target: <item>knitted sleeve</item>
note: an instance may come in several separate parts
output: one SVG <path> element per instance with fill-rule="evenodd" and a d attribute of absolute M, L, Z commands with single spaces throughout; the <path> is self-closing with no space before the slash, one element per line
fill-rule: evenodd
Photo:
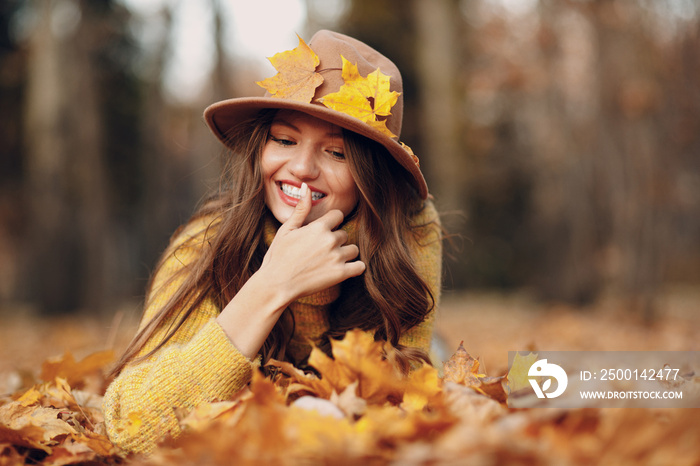
<path fill-rule="evenodd" d="M 427 284 L 435 301 L 433 309 L 422 323 L 411 328 L 401 336 L 399 343 L 406 346 L 419 348 L 429 352 L 436 313 L 439 304 L 441 293 L 442 265 L 442 236 L 438 212 L 431 201 L 427 201 L 425 207 L 413 220 L 414 225 L 419 226 L 418 241 L 409 241 L 412 253 L 418 273 Z"/>
<path fill-rule="evenodd" d="M 176 408 L 190 409 L 204 402 L 229 398 L 248 383 L 252 375 L 253 364 L 234 347 L 214 318 L 219 314 L 220 310 L 210 299 L 206 300 L 192 313 L 169 341 L 153 355 L 143 361 L 128 364 L 109 386 L 104 398 L 103 407 L 108 434 L 113 443 L 130 452 L 151 452 L 162 437 L 179 435 L 179 426 L 176 414 Z M 205 241 L 202 225 L 193 224 L 188 226 L 173 242 L 169 252 L 153 281 L 152 295 L 147 303 L 141 324 L 142 328 L 157 313 L 184 280 L 184 274 L 176 275 L 178 271 L 189 266 L 200 253 Z M 159 326 L 140 352 L 139 356 L 146 354 L 162 340 L 174 322 L 168 321 Z"/>

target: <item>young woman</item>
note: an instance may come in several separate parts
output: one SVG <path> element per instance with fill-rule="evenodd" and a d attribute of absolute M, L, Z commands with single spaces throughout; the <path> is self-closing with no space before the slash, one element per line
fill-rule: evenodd
<path fill-rule="evenodd" d="M 302 368 L 314 344 L 329 353 L 331 338 L 341 338 L 348 330 L 360 328 L 395 346 L 404 369 L 428 360 L 434 313 L 440 295 L 441 243 L 439 222 L 416 158 L 407 146 L 398 142 L 402 115 L 401 76 L 393 63 L 367 45 L 345 35 L 320 30 L 308 43 L 270 59 L 281 72 L 275 77 L 259 83 L 269 91 L 264 97 L 231 99 L 214 104 L 205 110 L 205 119 L 215 135 L 230 149 L 220 188 L 174 236 L 154 273 L 140 329 L 115 370 L 116 377 L 105 394 L 104 409 L 107 428 L 112 441 L 128 451 L 149 452 L 161 437 L 180 433 L 174 408 L 192 408 L 204 402 L 229 398 L 248 383 L 254 369 L 271 358 L 290 361 Z M 139 418 L 141 427 L 134 428 L 133 418 Z"/>

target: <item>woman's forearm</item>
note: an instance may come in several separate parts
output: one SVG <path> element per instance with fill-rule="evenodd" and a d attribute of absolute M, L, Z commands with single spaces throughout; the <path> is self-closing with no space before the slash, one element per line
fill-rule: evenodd
<path fill-rule="evenodd" d="M 216 320 L 235 347 L 245 356 L 252 360 L 256 355 L 280 316 L 291 300 L 284 297 L 281 289 L 272 285 L 265 279 L 264 274 L 257 271 L 246 283 L 222 311 Z"/>

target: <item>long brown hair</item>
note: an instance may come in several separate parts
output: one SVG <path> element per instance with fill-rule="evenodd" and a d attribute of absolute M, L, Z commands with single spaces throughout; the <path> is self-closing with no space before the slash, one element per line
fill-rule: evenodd
<path fill-rule="evenodd" d="M 406 241 L 421 242 L 426 225 L 414 225 L 411 220 L 425 206 L 398 164 L 381 145 L 350 131 L 343 131 L 346 159 L 360 194 L 360 200 L 352 217 L 356 219 L 360 256 L 368 266 L 361 276 L 344 281 L 340 297 L 331 305 L 329 313 L 330 329 L 323 335 L 321 349 L 330 353 L 330 338 L 341 338 L 348 330 L 359 328 L 375 332 L 375 339 L 386 340 L 397 348 L 396 359 L 405 371 L 411 361 L 430 361 L 424 351 L 399 346 L 399 339 L 403 332 L 422 322 L 435 305 L 429 287 L 417 272 Z M 138 358 L 145 358 L 162 348 L 206 297 L 210 297 L 222 310 L 260 266 L 267 248 L 263 239 L 264 220 L 268 212 L 264 200 L 260 159 L 262 150 L 269 137 L 269 129 L 276 112 L 272 110 L 264 110 L 256 117 L 237 126 L 227 137 L 233 153 L 228 155 L 218 192 L 206 201 L 191 219 L 213 218 L 217 225 L 206 235 L 208 240 L 199 257 L 192 266 L 178 272 L 187 274 L 183 283 L 149 322 L 140 329 L 113 370 L 114 375 L 132 361 L 162 323 L 172 322 L 163 340 L 149 353 Z M 264 343 L 260 351 L 264 362 L 271 358 L 284 359 L 287 345 L 294 332 L 294 315 L 287 309 L 283 313 Z M 155 275 L 167 257 L 176 251 L 172 241 L 157 267 Z M 159 290 L 150 290 L 151 299 Z"/>

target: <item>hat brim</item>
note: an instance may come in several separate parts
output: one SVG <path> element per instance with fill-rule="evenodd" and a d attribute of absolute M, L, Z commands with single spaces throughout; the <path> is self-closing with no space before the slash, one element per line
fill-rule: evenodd
<path fill-rule="evenodd" d="M 413 157 L 395 140 L 364 123 L 358 119 L 318 104 L 305 103 L 271 97 L 245 97 L 225 100 L 214 103 L 205 109 L 204 116 L 206 123 L 214 134 L 223 144 L 228 146 L 226 134 L 228 130 L 243 121 L 256 115 L 262 109 L 285 109 L 301 111 L 369 138 L 383 145 L 403 168 L 408 171 L 418 193 L 422 199 L 426 199 L 428 195 L 427 185 L 423 176 Z"/>

